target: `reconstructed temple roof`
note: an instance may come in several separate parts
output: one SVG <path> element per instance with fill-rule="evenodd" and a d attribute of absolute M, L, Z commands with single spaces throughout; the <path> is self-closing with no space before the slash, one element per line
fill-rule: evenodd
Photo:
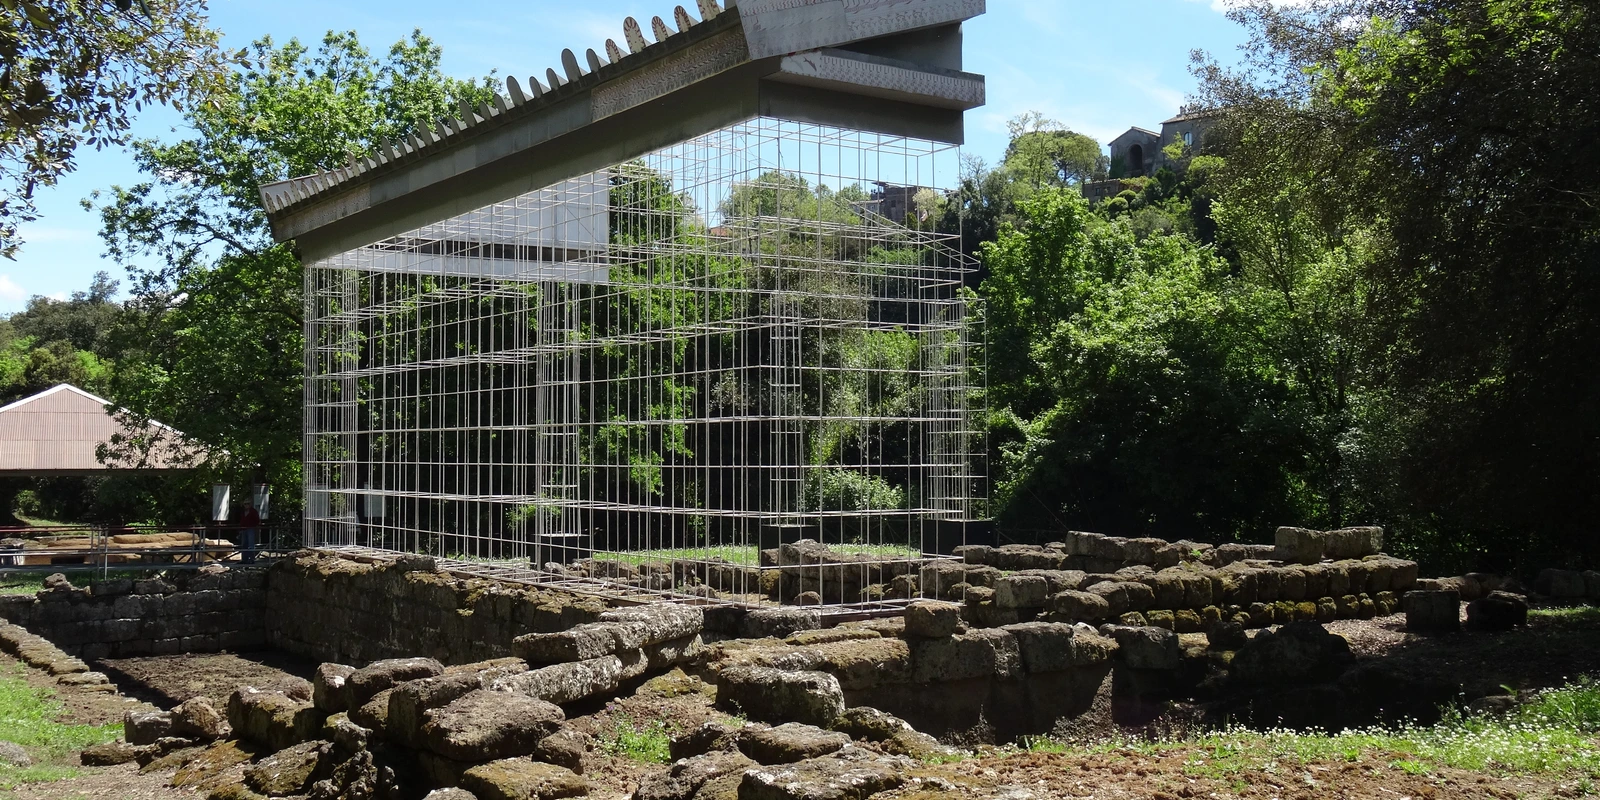
<path fill-rule="evenodd" d="M 506 94 L 435 125 L 332 170 L 266 185 L 259 189 L 277 239 L 297 239 L 304 259 L 310 260 L 357 247 L 635 157 L 739 121 L 765 116 L 955 143 L 963 139 L 962 112 L 985 103 L 984 77 L 961 71 L 961 22 L 985 12 L 985 0 L 745 0 L 722 7 L 714 0 L 698 0 L 699 21 L 680 4 L 669 21 L 657 16 L 647 28 L 631 17 L 623 22 L 624 46 L 607 39 L 601 53 L 589 48 L 581 60 L 571 49 L 563 51 L 561 64 L 523 82 L 507 79 Z"/>

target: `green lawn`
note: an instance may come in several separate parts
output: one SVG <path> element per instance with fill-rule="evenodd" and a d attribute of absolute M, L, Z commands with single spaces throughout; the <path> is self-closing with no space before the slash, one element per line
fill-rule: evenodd
<path fill-rule="evenodd" d="M 1588 782 L 1600 781 L 1600 680 L 1585 678 L 1542 695 L 1507 718 L 1449 715 L 1437 725 L 1422 727 L 1382 728 L 1334 733 L 1261 732 L 1240 728 L 1169 741 L 1113 741 L 1088 749 L 1154 754 L 1178 749 L 1191 752 L 1184 769 L 1191 775 L 1224 780 L 1250 769 L 1268 769 L 1268 765 L 1333 761 L 1379 763 L 1416 774 L 1427 774 L 1444 767 L 1498 774 L 1548 773 L 1577 776 Z M 1047 752 L 1081 752 L 1083 748 L 1039 737 L 1028 742 L 1029 749 Z"/>
<path fill-rule="evenodd" d="M 18 663 L 8 672 L 0 673 L 0 739 L 22 745 L 34 760 L 32 766 L 20 767 L 0 764 L 0 789 L 11 789 L 21 784 L 49 782 L 74 776 L 77 772 L 73 765 L 78 751 L 87 746 L 116 740 L 121 734 L 120 722 L 100 726 L 63 724 L 57 720 L 62 715 L 62 706 L 49 691 L 32 687 L 21 677 L 27 669 Z"/>

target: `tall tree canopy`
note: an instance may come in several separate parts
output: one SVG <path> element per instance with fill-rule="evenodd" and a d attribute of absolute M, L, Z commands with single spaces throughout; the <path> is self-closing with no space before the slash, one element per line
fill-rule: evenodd
<path fill-rule="evenodd" d="M 230 56 L 219 47 L 219 34 L 207 26 L 205 0 L 90 0 L 83 2 L 5 0 L 0 20 L 0 255 L 13 257 L 20 243 L 17 226 L 36 217 L 33 194 L 73 169 L 74 154 L 81 145 L 101 147 L 123 141 L 135 113 L 148 105 L 169 104 L 186 108 L 210 96 L 223 79 Z"/>
<path fill-rule="evenodd" d="M 290 505 L 298 498 L 302 359 L 302 271 L 292 245 L 273 243 L 257 189 L 262 184 L 341 165 L 351 157 L 448 115 L 460 101 L 486 101 L 492 80 L 462 81 L 440 73 L 440 49 L 419 32 L 375 58 L 352 33 L 329 33 L 314 52 L 293 39 L 282 47 L 265 38 L 250 47 L 250 66 L 231 75 L 215 103 L 193 109 L 187 117 L 194 136 L 175 142 L 144 140 L 134 143 L 136 162 L 151 181 L 130 187 L 116 187 L 94 198 L 109 256 L 126 265 L 132 280 L 129 309 L 121 331 L 128 344 L 110 382 L 111 399 L 143 418 L 161 419 L 209 447 L 203 476 L 268 480 Z M 111 459 L 138 459 L 135 442 L 113 445 Z"/>
<path fill-rule="evenodd" d="M 1366 431 L 1348 442 L 1370 471 L 1387 468 L 1383 516 L 1459 555 L 1486 554 L 1502 562 L 1523 552 L 1548 557 L 1580 550 L 1600 559 L 1591 523 L 1600 508 L 1600 374 L 1587 366 L 1600 362 L 1600 155 L 1593 144 L 1600 132 L 1600 14 L 1592 4 L 1570 0 L 1325 0 L 1281 9 L 1260 1 L 1233 13 L 1255 36 L 1245 69 L 1232 71 L 1204 63 L 1199 70 L 1208 102 L 1223 108 L 1228 167 L 1222 171 L 1223 195 L 1239 207 L 1264 201 L 1295 205 L 1303 227 L 1327 249 L 1354 254 L 1361 295 L 1345 313 L 1368 319 L 1374 329 L 1358 343 L 1368 392 Z M 1272 186 L 1296 186 L 1293 196 L 1275 195 Z"/>

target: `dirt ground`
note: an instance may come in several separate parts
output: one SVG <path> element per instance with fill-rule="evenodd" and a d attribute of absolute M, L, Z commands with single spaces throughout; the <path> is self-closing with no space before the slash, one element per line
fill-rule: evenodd
<path fill-rule="evenodd" d="M 225 702 L 235 689 L 244 685 L 264 687 L 291 676 L 309 680 L 317 664 L 282 652 L 187 654 L 102 660 L 96 666 L 108 674 L 124 692 L 167 709 L 193 697 L 204 696 L 219 704 Z"/>

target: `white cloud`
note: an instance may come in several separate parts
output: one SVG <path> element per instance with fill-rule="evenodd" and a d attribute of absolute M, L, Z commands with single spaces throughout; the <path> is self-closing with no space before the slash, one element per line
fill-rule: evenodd
<path fill-rule="evenodd" d="M 0 302 L 9 305 L 19 305 L 28 299 L 28 293 L 11 278 L 9 274 L 0 273 Z"/>

